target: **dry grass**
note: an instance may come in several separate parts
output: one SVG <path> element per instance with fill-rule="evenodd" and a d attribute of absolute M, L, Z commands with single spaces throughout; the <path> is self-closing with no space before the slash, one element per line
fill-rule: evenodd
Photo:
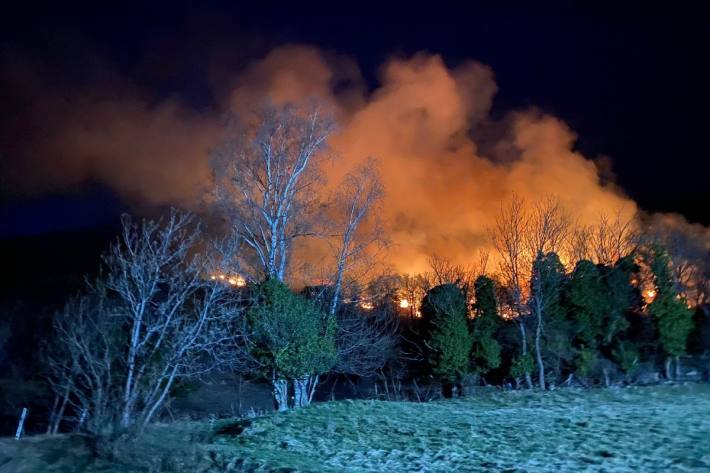
<path fill-rule="evenodd" d="M 381 472 L 449 472 L 500 471 L 535 472 L 560 471 L 567 472 L 710 471 L 710 385 L 688 385 L 604 390 L 560 390 L 553 392 L 484 392 L 472 398 L 441 401 L 424 404 L 372 401 L 346 401 L 320 404 L 304 409 L 239 422 L 181 423 L 154 427 L 144 443 L 110 463 L 103 461 L 87 461 L 76 447 L 64 456 L 48 443 L 61 439 L 26 440 L 11 448 L 12 440 L 0 441 L 0 472 L 11 471 L 7 458 L 24 467 L 23 472 L 84 471 L 128 471 Z M 75 460 L 75 470 L 57 469 L 48 458 L 55 460 L 57 468 Z M 33 456 L 38 459 L 33 470 L 31 461 L 19 461 L 18 456 Z"/>
<path fill-rule="evenodd" d="M 548 393 L 515 392 L 486 394 L 478 397 L 421 404 L 365 401 L 324 404 L 302 410 L 260 419 L 237 437 L 219 440 L 229 446 L 224 452 L 238 451 L 257 472 L 286 466 L 303 471 L 341 472 L 404 471 L 570 471 L 710 471 L 710 386 L 663 386 L 662 387 L 588 391 L 564 390 Z"/>

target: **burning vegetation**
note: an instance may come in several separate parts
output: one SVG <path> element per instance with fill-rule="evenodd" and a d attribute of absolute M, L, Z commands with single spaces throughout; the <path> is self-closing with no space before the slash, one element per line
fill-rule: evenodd
<path fill-rule="evenodd" d="M 609 183 L 601 183 L 596 165 L 573 150 L 575 135 L 558 119 L 534 111 L 513 113 L 501 123 L 490 123 L 489 111 L 496 88 L 491 69 L 474 62 L 449 70 L 438 56 L 424 55 L 387 62 L 380 88 L 373 93 L 332 91 L 328 64 L 318 51 L 295 46 L 275 51 L 249 68 L 230 97 L 224 128 L 203 133 L 214 138 L 209 157 L 193 152 L 163 176 L 173 193 L 162 195 L 159 186 L 141 189 L 151 175 L 141 163 L 129 191 L 157 202 L 180 202 L 195 212 L 173 210 L 165 220 L 124 221 L 122 235 L 104 258 L 104 272 L 58 314 L 54 322 L 55 338 L 44 360 L 54 396 L 48 430 L 133 431 L 139 435 L 162 413 L 178 386 L 225 370 L 267 383 L 277 410 L 308 406 L 326 379 L 369 379 L 391 399 L 425 399 L 461 394 L 465 384 L 546 389 L 561 385 L 609 385 L 633 382 L 641 366 L 663 366 L 666 379 L 683 377 L 682 357 L 705 345 L 701 318 L 710 297 L 710 263 L 707 231 L 673 217 L 646 215 Z M 93 155 L 95 140 L 82 120 L 67 120 L 66 145 L 73 156 Z M 189 131 L 183 116 L 171 107 L 144 140 L 163 140 L 163 126 Z M 477 135 L 482 125 L 501 127 L 503 138 L 490 143 Z M 126 183 L 110 172 L 103 178 L 124 193 Z M 141 110 L 129 130 L 150 119 L 151 111 Z M 85 119 L 91 119 L 101 105 L 88 103 Z M 120 137 L 125 128 L 109 126 L 104 132 Z M 216 126 L 208 120 L 197 128 Z"/>

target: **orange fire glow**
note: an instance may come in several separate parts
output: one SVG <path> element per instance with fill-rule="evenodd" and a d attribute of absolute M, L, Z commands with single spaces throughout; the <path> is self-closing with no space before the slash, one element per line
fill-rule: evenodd
<path fill-rule="evenodd" d="M 222 273 L 217 273 L 210 275 L 210 280 L 219 280 L 224 282 L 232 286 L 237 287 L 245 287 L 247 283 L 246 279 L 239 275 L 230 275 Z"/>
<path fill-rule="evenodd" d="M 656 290 L 652 289 L 645 289 L 642 294 L 644 299 L 647 304 L 649 304 L 653 302 L 657 294 Z"/>

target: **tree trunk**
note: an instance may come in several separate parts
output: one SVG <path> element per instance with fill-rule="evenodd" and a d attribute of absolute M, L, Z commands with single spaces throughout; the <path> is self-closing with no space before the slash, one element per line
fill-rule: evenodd
<path fill-rule="evenodd" d="M 134 391 L 137 384 L 134 379 L 136 375 L 136 360 L 139 343 L 140 332 L 143 322 L 143 318 L 146 305 L 146 301 L 141 301 L 135 312 L 134 319 L 132 324 L 130 344 L 128 348 L 127 365 L 128 370 L 123 393 L 123 405 L 121 419 L 121 427 L 128 428 L 130 424 L 133 404 L 135 396 Z"/>
<path fill-rule="evenodd" d="M 167 380 L 165 382 L 162 390 L 157 400 L 155 400 L 145 416 L 142 423 L 140 433 L 142 434 L 156 412 L 162 407 L 169 392 L 173 385 L 178 368 L 179 365 L 175 365 Z"/>
<path fill-rule="evenodd" d="M 69 386 L 67 386 L 62 402 L 54 418 L 53 424 L 51 427 L 52 429 L 50 433 L 54 434 L 58 433 L 59 429 L 64 413 L 69 398 L 70 392 Z"/>
<path fill-rule="evenodd" d="M 75 429 L 75 432 L 81 431 L 88 417 L 88 409 L 84 408 L 81 413 L 78 424 L 77 425 Z"/>
<path fill-rule="evenodd" d="M 59 395 L 55 395 L 54 400 L 47 425 L 46 434 L 51 434 L 52 432 L 52 428 L 55 422 L 55 419 L 57 415 L 57 411 L 59 404 Z"/>
<path fill-rule="evenodd" d="M 293 383 L 294 389 L 294 407 L 298 408 L 300 407 L 304 407 L 308 405 L 308 385 L 309 377 L 300 378 L 294 379 Z"/>
<path fill-rule="evenodd" d="M 671 357 L 667 357 L 665 363 L 665 369 L 666 379 L 668 380 L 672 380 L 672 373 L 671 369 L 672 359 Z"/>
<path fill-rule="evenodd" d="M 308 397 L 307 401 L 309 406 L 311 404 L 317 387 L 319 382 L 319 375 L 311 375 L 308 379 Z"/>
<path fill-rule="evenodd" d="M 541 353 L 541 342 L 542 326 L 541 313 L 538 312 L 537 317 L 537 323 L 535 339 L 535 351 L 539 374 L 539 385 L 540 389 L 544 390 L 546 388 L 545 383 L 545 371 Z"/>
<path fill-rule="evenodd" d="M 527 345 L 527 336 L 522 316 L 519 315 L 519 319 L 518 323 L 521 333 L 521 348 L 522 356 L 526 356 L 528 352 Z M 532 389 L 533 386 L 532 379 L 530 372 L 527 369 L 525 372 L 525 379 L 528 389 Z"/>
<path fill-rule="evenodd" d="M 27 417 L 28 411 L 27 407 L 23 408 L 21 414 L 16 432 L 15 439 L 18 440 L 21 438 L 24 431 L 24 424 Z"/>
<path fill-rule="evenodd" d="M 680 379 L 682 375 L 682 373 L 680 361 L 680 357 L 676 355 L 675 360 L 675 375 L 676 379 Z"/>
<path fill-rule="evenodd" d="M 274 378 L 272 381 L 275 404 L 278 411 L 286 411 L 288 408 L 288 381 L 283 379 L 278 379 Z"/>

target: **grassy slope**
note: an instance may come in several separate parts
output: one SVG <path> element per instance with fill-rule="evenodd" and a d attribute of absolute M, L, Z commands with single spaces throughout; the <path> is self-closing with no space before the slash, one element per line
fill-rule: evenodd
<path fill-rule="evenodd" d="M 600 470 L 629 471 L 710 469 L 710 388 L 706 386 L 668 387 L 583 391 L 562 390 L 552 393 L 509 392 L 466 399 L 422 404 L 374 402 L 346 402 L 318 405 L 309 409 L 261 419 L 231 442 L 258 465 L 291 466 L 310 471 L 461 471 L 512 470 L 522 467 L 527 471 L 569 471 Z"/>
<path fill-rule="evenodd" d="M 710 471 L 710 385 L 690 385 L 591 391 L 561 390 L 546 393 L 528 392 L 489 392 L 472 398 L 419 404 L 375 401 L 349 401 L 319 404 L 306 409 L 268 416 L 235 426 L 229 422 L 220 422 L 212 426 L 196 423 L 156 427 L 151 434 L 152 445 L 144 446 L 155 460 L 171 458 L 173 463 L 160 460 L 165 469 L 178 468 L 178 450 L 188 462 L 198 461 L 202 467 L 183 467 L 185 471 L 308 471 L 317 472 L 426 471 L 439 472 L 460 471 Z M 95 465 L 97 471 L 129 471 L 126 465 L 120 468 Z M 243 429 L 239 435 L 214 434 L 221 429 L 234 433 Z M 3 471 L 2 446 L 0 442 L 0 472 Z"/>

